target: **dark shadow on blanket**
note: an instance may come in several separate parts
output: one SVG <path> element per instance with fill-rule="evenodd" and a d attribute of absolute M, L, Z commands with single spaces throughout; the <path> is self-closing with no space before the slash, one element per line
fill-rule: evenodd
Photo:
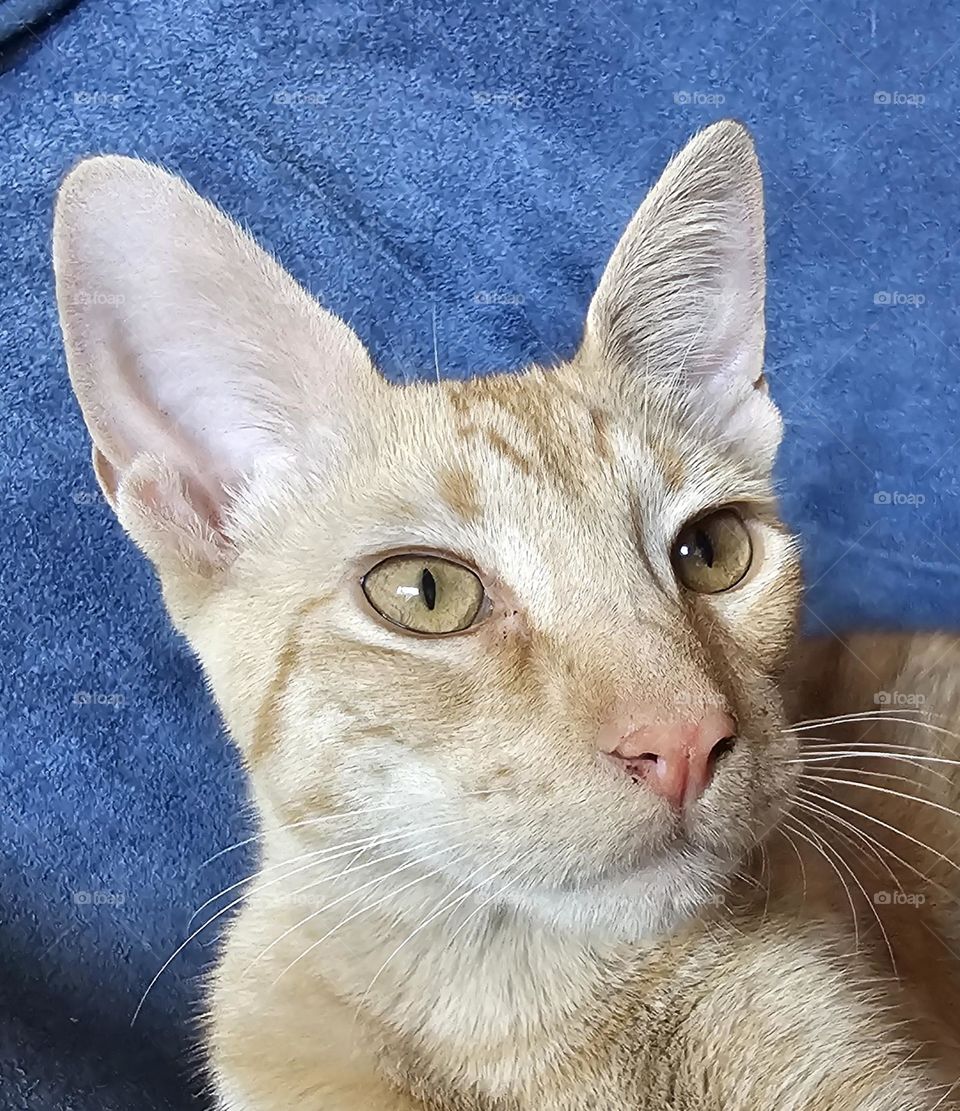
<path fill-rule="evenodd" d="M 6 72 L 19 62 L 23 57 L 39 44 L 43 34 L 64 15 L 76 6 L 81 0 L 21 0 L 10 5 L 10 10 L 0 12 L 0 73 Z"/>
<path fill-rule="evenodd" d="M 172 1045 L 170 1030 L 152 1029 L 147 1022 L 130 1026 L 128 1001 L 118 999 L 108 983 L 68 984 L 58 991 L 42 977 L 50 970 L 30 965 L 31 955 L 13 952 L 9 936 L 0 935 L 0 996 L 9 1012 L 0 1023 L 0 1076 L 4 1090 L 3 1107 L 27 1111 L 94 1106 L 103 1111 L 198 1111 L 211 1105 L 200 1094 L 203 1085 L 188 1047 Z"/>

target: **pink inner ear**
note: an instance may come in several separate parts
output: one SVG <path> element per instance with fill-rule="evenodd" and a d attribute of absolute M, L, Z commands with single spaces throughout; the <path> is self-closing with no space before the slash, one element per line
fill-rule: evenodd
<path fill-rule="evenodd" d="M 97 450 L 93 464 L 106 497 L 114 506 L 128 494 L 137 502 L 140 514 L 153 513 L 159 521 L 215 536 L 224 532 L 232 491 L 242 489 L 260 468 L 277 459 L 295 457 L 318 428 L 340 428 L 344 408 L 359 387 L 378 388 L 376 374 L 359 340 L 344 323 L 323 310 L 243 231 L 181 181 L 134 159 L 107 157 L 82 162 L 61 187 L 55 219 L 54 248 L 58 299 L 71 378 Z M 137 461 L 155 462 L 158 484 L 147 483 Z M 97 290 L 95 301 L 79 293 Z"/>
<path fill-rule="evenodd" d="M 211 501 L 206 491 L 154 457 L 139 456 L 119 485 L 117 510 L 122 524 L 138 537 L 159 565 L 173 553 L 180 563 L 204 574 L 226 567 L 235 554 L 232 542 L 225 532 L 220 506 Z M 155 545 L 150 542 L 150 536 L 158 539 Z"/>
<path fill-rule="evenodd" d="M 119 478 L 116 470 L 98 447 L 94 445 L 92 452 L 92 464 L 95 476 L 109 504 L 115 506 Z"/>

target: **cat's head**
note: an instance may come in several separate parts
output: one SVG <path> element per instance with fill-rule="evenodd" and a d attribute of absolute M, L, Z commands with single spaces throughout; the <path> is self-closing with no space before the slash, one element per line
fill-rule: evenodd
<path fill-rule="evenodd" d="M 307 848 L 345 829 L 382 832 L 387 843 L 464 886 L 518 902 L 560 924 L 612 928 L 630 938 L 665 930 L 718 895 L 725 878 L 775 820 L 793 784 L 776 680 L 793 636 L 800 584 L 795 545 L 777 517 L 770 474 L 782 428 L 762 376 L 764 275 L 762 187 L 751 140 L 739 125 L 726 121 L 699 134 L 670 164 L 627 228 L 597 288 L 577 355 L 560 366 L 468 381 L 391 385 L 380 376 L 353 331 L 321 307 L 233 223 L 173 176 L 134 160 L 110 156 L 82 162 L 61 187 L 54 228 L 57 289 L 70 373 L 93 441 L 95 472 L 120 521 L 157 567 L 172 617 L 197 651 L 247 765 L 266 827 Z"/>

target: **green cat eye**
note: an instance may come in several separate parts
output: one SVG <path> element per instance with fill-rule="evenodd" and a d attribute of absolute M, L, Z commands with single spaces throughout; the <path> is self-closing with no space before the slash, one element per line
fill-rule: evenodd
<path fill-rule="evenodd" d="M 461 564 L 436 556 L 407 554 L 389 557 L 372 568 L 362 579 L 363 591 L 371 606 L 386 620 L 405 629 L 419 633 L 437 635 L 462 631 L 473 624 L 480 612 L 484 597 L 484 589 L 477 575 Z"/>
<path fill-rule="evenodd" d="M 675 542 L 671 554 L 671 560 L 678 579 L 686 588 L 697 593 L 713 594 L 728 590 L 737 585 L 745 576 L 752 562 L 753 554 L 749 531 L 739 515 L 731 509 L 721 509 L 694 520 L 683 527 Z"/>

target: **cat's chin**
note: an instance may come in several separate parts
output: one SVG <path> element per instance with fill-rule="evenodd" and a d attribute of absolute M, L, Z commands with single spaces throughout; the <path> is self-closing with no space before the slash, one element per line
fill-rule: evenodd
<path fill-rule="evenodd" d="M 710 908 L 720 905 L 724 900 L 728 879 L 736 865 L 707 851 L 690 848 L 670 854 L 642 868 L 613 870 L 575 887 L 537 888 L 524 893 L 522 901 L 527 911 L 550 928 L 565 932 L 588 935 L 598 934 L 629 942 L 653 942 L 675 932 Z"/>

